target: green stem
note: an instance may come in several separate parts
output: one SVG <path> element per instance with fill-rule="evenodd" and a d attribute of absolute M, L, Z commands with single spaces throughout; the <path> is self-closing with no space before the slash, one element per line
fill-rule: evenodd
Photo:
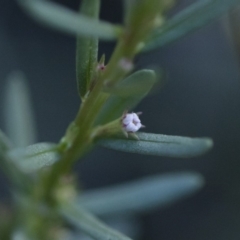
<path fill-rule="evenodd" d="M 41 187 L 44 193 L 44 197 L 46 201 L 51 204 L 54 204 L 54 200 L 51 195 L 52 195 L 53 190 L 57 184 L 60 177 L 67 174 L 71 171 L 72 166 L 76 160 L 82 157 L 93 145 L 93 136 L 92 132 L 95 121 L 99 113 L 109 96 L 109 94 L 103 93 L 102 90 L 106 81 L 115 84 L 125 76 L 127 75 L 129 71 L 125 69 L 121 68 L 119 64 L 122 59 L 126 59 L 131 62 L 136 54 L 136 49 L 139 42 L 135 40 L 131 40 L 131 34 L 126 31 L 120 38 L 109 62 L 104 73 L 98 81 L 92 91 L 86 99 L 82 104 L 78 112 L 74 122 L 79 128 L 78 133 L 71 146 L 66 151 L 63 155 L 61 160 L 53 166 L 52 170 L 43 180 Z"/>
<path fill-rule="evenodd" d="M 53 166 L 53 168 L 50 174 L 46 175 L 43 181 L 41 189 L 43 189 L 45 198 L 47 202 L 52 202 L 51 194 L 58 181 L 59 177 L 66 174 L 70 171 L 72 166 L 77 159 L 82 157 L 86 152 L 89 149 L 93 146 L 92 131 L 94 123 L 102 107 L 108 98 L 110 94 L 103 93 L 102 90 L 105 80 L 112 78 L 115 74 L 115 70 L 116 66 L 120 60 L 124 57 L 123 54 L 125 51 L 125 45 L 122 39 L 120 39 L 109 63 L 107 66 L 106 71 L 99 80 L 93 90 L 85 101 L 82 105 L 75 119 L 75 124 L 79 127 L 79 131 L 77 135 L 70 148 L 66 150 L 61 160 Z M 124 70 L 120 75 L 125 75 L 128 73 Z"/>

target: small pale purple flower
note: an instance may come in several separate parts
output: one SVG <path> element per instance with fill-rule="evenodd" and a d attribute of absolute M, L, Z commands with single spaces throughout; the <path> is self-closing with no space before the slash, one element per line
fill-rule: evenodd
<path fill-rule="evenodd" d="M 140 113 L 127 113 L 123 115 L 122 122 L 122 126 L 124 131 L 131 133 L 133 133 L 137 131 L 142 127 L 144 127 L 141 123 L 141 122 L 138 115 L 142 114 Z"/>

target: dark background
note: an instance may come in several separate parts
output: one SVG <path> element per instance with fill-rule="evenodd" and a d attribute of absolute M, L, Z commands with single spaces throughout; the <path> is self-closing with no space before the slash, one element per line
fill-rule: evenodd
<path fill-rule="evenodd" d="M 201 173 L 206 178 L 206 185 L 201 192 L 168 208 L 139 216 L 141 221 L 144 234 L 143 239 L 211 240 L 209 239 L 228 240 L 240 239 L 240 191 L 239 187 L 240 177 L 240 87 L 239 64 L 236 52 L 227 34 L 226 16 L 181 40 L 162 49 L 139 56 L 136 60 L 137 67 L 141 68 L 154 65 L 164 70 L 165 74 L 164 85 L 154 94 L 145 99 L 135 110 L 144 112 L 141 120 L 147 127 L 146 131 L 165 134 L 189 136 L 208 136 L 214 139 L 214 149 L 204 156 L 187 160 L 152 157 L 121 153 L 103 149 L 96 149 L 85 158 L 83 162 L 77 164 L 79 175 L 86 189 L 95 188 L 127 181 L 154 174 L 189 170 Z M 0 0 L 0 93 L 2 98 L 7 75 L 13 70 L 22 70 L 28 78 L 35 110 L 39 135 L 39 141 L 50 141 L 57 142 L 63 134 L 70 121 L 74 118 L 80 102 L 77 94 L 75 78 L 75 39 L 40 26 L 25 15 L 13 0 Z M 120 23 L 122 18 L 121 0 L 102 0 L 102 8 L 101 17 L 108 21 Z M 112 42 L 101 42 L 100 47 L 100 54 L 105 52 L 108 59 L 114 46 Z M 0 194 L 3 199 L 7 199 L 8 187 L 1 172 Z M 72 1 L 58 0 L 72 9 L 77 9 L 79 4 L 77 0 Z M 181 0 L 178 4 L 176 10 L 183 8 L 193 1 Z M 4 129 L 4 122 L 1 114 L 0 127 Z M 0 111 L 4 107 L 1 99 L 0 104 Z"/>

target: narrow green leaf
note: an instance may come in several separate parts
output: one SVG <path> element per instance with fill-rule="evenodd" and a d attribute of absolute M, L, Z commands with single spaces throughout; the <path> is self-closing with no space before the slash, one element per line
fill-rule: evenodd
<path fill-rule="evenodd" d="M 118 84 L 114 87 L 107 89 L 106 87 L 105 91 L 111 94 L 116 95 L 122 98 L 128 98 L 132 96 L 145 96 L 151 89 L 154 83 L 156 83 L 156 75 L 154 71 L 152 70 L 143 69 L 143 70 L 138 71 L 129 76 L 124 80 Z"/>
<path fill-rule="evenodd" d="M 18 0 L 19 4 L 27 11 L 29 15 L 39 22 L 45 25 L 55 29 L 59 30 L 68 34 L 98 37 L 105 40 L 112 40 L 117 38 L 121 32 L 121 27 L 113 25 L 109 23 L 102 21 L 97 21 L 91 18 L 72 11 L 52 2 L 47 1 L 43 0 Z"/>
<path fill-rule="evenodd" d="M 12 147 L 10 142 L 6 135 L 0 130 L 0 154 L 4 154 Z"/>
<path fill-rule="evenodd" d="M 12 240 L 29 240 L 29 239 L 26 234 L 22 231 L 20 230 L 18 230 L 14 232 L 12 238 Z"/>
<path fill-rule="evenodd" d="M 6 156 L 7 153 L 11 148 L 12 147 L 10 142 L 9 140 L 4 133 L 0 130 L 0 164 L 1 168 L 5 171 L 7 171 L 9 167 L 9 165 L 7 161 Z"/>
<path fill-rule="evenodd" d="M 8 135 L 13 142 L 14 145 L 18 147 L 25 147 L 36 142 L 36 129 L 34 116 L 33 112 L 32 103 L 30 96 L 29 91 L 25 77 L 22 72 L 14 72 L 10 74 L 7 80 L 6 90 L 5 97 L 5 123 Z"/>
<path fill-rule="evenodd" d="M 89 191 L 79 196 L 79 199 L 75 205 L 81 206 L 95 214 L 100 216 L 104 216 L 125 214 L 135 214 L 142 213 L 153 210 L 160 207 L 164 207 L 190 195 L 196 192 L 203 186 L 204 182 L 202 176 L 196 173 L 184 172 L 183 173 L 167 174 L 156 176 L 152 176 L 136 181 L 130 183 L 107 188 Z"/>
<path fill-rule="evenodd" d="M 116 216 L 112 216 L 108 217 L 109 216 L 104 217 L 104 222 L 110 227 L 116 230 L 133 239 L 141 239 L 142 234 L 143 232 L 141 219 L 137 216 L 129 215 L 120 215 Z M 88 236 L 84 233 L 81 231 L 74 231 L 74 234 L 72 233 L 69 239 L 62 239 L 65 240 L 91 240 L 92 238 Z"/>
<path fill-rule="evenodd" d="M 104 217 L 104 221 L 105 221 L 107 225 L 116 230 L 122 233 L 130 238 L 135 239 L 141 239 L 141 238 L 143 235 L 143 231 L 141 218 L 139 218 L 139 215 L 126 215 L 121 214 L 117 215 L 112 215 Z"/>
<path fill-rule="evenodd" d="M 83 98 L 89 89 L 91 81 L 93 78 L 97 62 L 98 50 L 98 38 L 96 37 L 84 37 L 78 36 L 77 38 L 76 65 L 77 79 L 78 91 L 81 97 Z M 81 6 L 81 14 L 92 18 L 97 20 L 99 18 L 100 0 L 83 0 Z"/>
<path fill-rule="evenodd" d="M 175 136 L 169 136 L 160 134 L 138 133 L 139 140 L 127 139 L 108 139 L 99 141 L 99 145 L 112 149 L 126 152 L 142 154 L 159 156 L 172 157 L 184 158 L 193 157 L 203 154 L 209 150 L 213 145 L 212 139 L 206 138 L 194 138 Z"/>
<path fill-rule="evenodd" d="M 195 3 L 194 3 L 179 13 L 171 19 L 170 19 L 161 27 L 153 32 L 150 36 L 146 43 L 146 45 L 143 50 L 144 51 L 152 50 L 159 47 L 163 47 L 165 45 L 175 41 L 184 36 L 202 27 L 221 15 L 228 10 L 238 4 L 240 4 L 240 0 L 199 0 Z"/>
<path fill-rule="evenodd" d="M 55 162 L 59 160 L 60 156 L 60 155 L 57 149 L 57 145 L 52 143 L 36 143 L 38 144 L 31 145 L 25 148 L 20 148 L 14 149 L 7 153 L 11 160 L 24 172 L 29 173 L 31 173 L 41 169 L 45 167 L 48 167 L 55 163 Z"/>
<path fill-rule="evenodd" d="M 130 110 L 140 102 L 148 93 L 156 82 L 156 76 L 153 70 L 141 70 L 136 72 L 129 76 L 121 82 L 115 87 L 105 91 L 114 95 L 108 99 L 108 100 L 102 110 L 97 120 L 97 124 L 102 123 L 100 124 L 106 123 L 120 117 L 125 110 Z"/>
<path fill-rule="evenodd" d="M 116 231 L 110 228 L 94 216 L 83 209 L 79 207 L 75 207 L 74 205 L 66 204 L 67 205 L 62 205 L 59 210 L 62 215 L 71 223 L 81 230 L 94 239 L 99 240 L 131 240 L 131 239 Z"/>
<path fill-rule="evenodd" d="M 30 186 L 29 181 L 19 170 L 12 162 L 8 155 L 12 148 L 12 145 L 6 135 L 0 130 L 0 166 L 1 168 L 9 179 L 18 189 L 25 190 Z"/>
<path fill-rule="evenodd" d="M 132 11 L 132 10 L 134 6 L 137 2 L 137 0 L 125 0 L 123 1 L 124 13 L 124 23 L 127 25 L 129 21 Z"/>

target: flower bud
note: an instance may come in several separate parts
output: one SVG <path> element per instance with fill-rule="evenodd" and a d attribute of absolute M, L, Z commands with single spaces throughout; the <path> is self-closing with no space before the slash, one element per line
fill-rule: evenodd
<path fill-rule="evenodd" d="M 124 131 L 131 133 L 133 133 L 137 131 L 142 127 L 144 126 L 142 125 L 138 115 L 142 114 L 140 113 L 128 113 L 124 114 L 124 115 L 122 119 L 122 126 Z"/>

